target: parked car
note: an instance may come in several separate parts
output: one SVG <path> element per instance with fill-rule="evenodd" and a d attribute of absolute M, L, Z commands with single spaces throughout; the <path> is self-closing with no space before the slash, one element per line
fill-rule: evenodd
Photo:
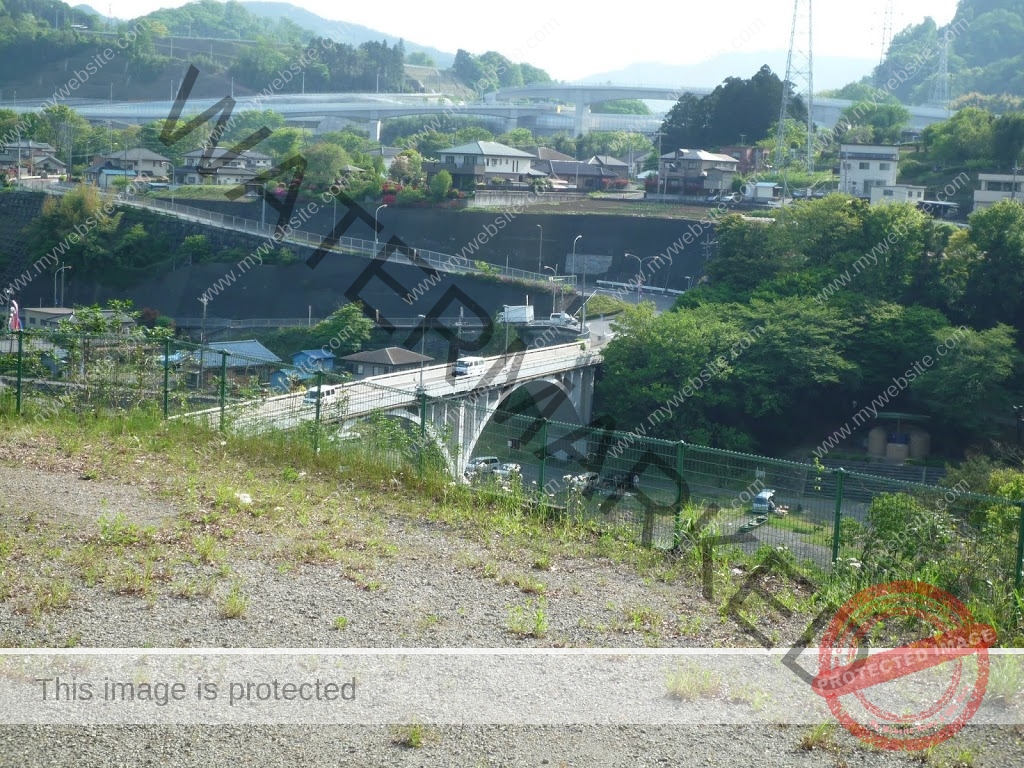
<path fill-rule="evenodd" d="M 521 476 L 521 466 L 516 463 L 501 463 L 493 470 L 494 474 L 504 480 L 508 480 L 514 475 Z"/>
<path fill-rule="evenodd" d="M 484 456 L 470 459 L 467 465 L 466 474 L 479 474 L 494 471 L 501 463 L 498 457 L 494 456 Z"/>

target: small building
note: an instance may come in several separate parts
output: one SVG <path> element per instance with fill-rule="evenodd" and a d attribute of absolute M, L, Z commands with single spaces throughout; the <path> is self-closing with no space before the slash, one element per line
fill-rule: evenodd
<path fill-rule="evenodd" d="M 630 168 L 629 164 L 609 155 L 595 155 L 587 161 L 588 164 L 595 165 L 608 171 L 614 174 L 619 178 L 629 178 L 630 172 Z"/>
<path fill-rule="evenodd" d="M 921 186 L 895 184 L 883 187 L 875 186 L 870 189 L 870 201 L 872 205 L 888 203 L 910 203 L 915 205 L 924 200 L 926 188 Z"/>
<path fill-rule="evenodd" d="M 978 173 L 979 189 L 974 191 L 974 210 L 981 210 L 1005 199 L 1014 199 L 1024 201 L 1022 190 L 1024 186 L 1024 175 L 989 173 Z"/>
<path fill-rule="evenodd" d="M 415 369 L 432 361 L 432 358 L 400 347 L 388 347 L 383 349 L 360 352 L 341 358 L 345 369 L 358 379 Z"/>
<path fill-rule="evenodd" d="M 314 372 L 319 371 L 330 372 L 335 370 L 335 363 L 336 357 L 333 353 L 325 351 L 321 349 L 303 350 L 292 355 L 292 365 L 304 372 Z"/>
<path fill-rule="evenodd" d="M 555 160 L 558 161 L 575 161 L 576 158 L 546 147 L 537 147 L 534 153 L 538 160 L 545 161 Z"/>
<path fill-rule="evenodd" d="M 899 155 L 899 147 L 884 145 L 861 145 L 841 144 L 839 158 L 840 192 L 867 199 L 871 198 L 871 189 L 876 186 L 891 187 L 896 185 Z"/>
<path fill-rule="evenodd" d="M 209 345 L 195 354 L 197 369 L 190 376 L 192 386 L 201 387 L 209 386 L 220 377 L 222 368 L 226 365 L 226 380 L 229 385 L 244 385 L 255 381 L 261 384 L 269 383 L 272 372 L 280 368 L 281 359 L 256 340 L 219 342 L 215 345 Z M 225 359 L 224 352 L 228 352 Z"/>
<path fill-rule="evenodd" d="M 98 169 L 94 176 L 87 172 L 86 178 L 95 177 L 95 184 L 102 189 L 108 189 L 115 188 L 129 184 L 138 177 L 135 171 L 103 167 Z M 89 171 L 94 170 L 90 167 Z"/>
<path fill-rule="evenodd" d="M 47 157 L 53 157 L 56 151 L 53 146 L 45 142 L 41 143 L 30 140 L 19 140 L 4 144 L 0 143 L 0 169 L 15 169 L 19 166 L 24 169 L 29 169 L 32 174 L 35 164 Z"/>
<path fill-rule="evenodd" d="M 746 199 L 758 203 L 765 203 L 782 199 L 782 186 L 774 182 L 756 182 L 756 183 L 744 185 L 743 192 Z"/>
<path fill-rule="evenodd" d="M 380 156 L 383 159 L 385 170 L 389 170 L 396 157 L 405 149 L 398 147 L 391 147 L 384 146 L 372 150 L 366 153 L 372 158 Z"/>
<path fill-rule="evenodd" d="M 720 153 L 735 158 L 738 163 L 737 169 L 742 175 L 760 170 L 766 164 L 769 154 L 769 150 L 746 145 L 732 145 L 720 147 Z"/>
<path fill-rule="evenodd" d="M 26 307 L 22 309 L 21 313 L 24 319 L 23 325 L 25 330 L 59 330 L 61 321 L 66 321 L 73 325 L 78 323 L 75 310 L 67 307 L 46 307 L 30 308 Z M 136 326 L 136 322 L 131 317 L 120 315 L 120 332 L 126 333 Z M 115 310 L 101 310 L 101 315 L 107 320 L 115 320 L 119 315 Z"/>
<path fill-rule="evenodd" d="M 662 155 L 659 159 L 659 189 L 666 194 L 676 194 L 699 195 L 730 190 L 738 168 L 738 160 L 727 155 L 707 152 L 703 150 L 679 149 Z"/>
<path fill-rule="evenodd" d="M 600 190 L 604 188 L 606 181 L 611 182 L 619 178 L 615 173 L 597 165 L 576 161 L 539 160 L 534 163 L 535 170 L 545 173 L 554 190 L 565 189 Z"/>

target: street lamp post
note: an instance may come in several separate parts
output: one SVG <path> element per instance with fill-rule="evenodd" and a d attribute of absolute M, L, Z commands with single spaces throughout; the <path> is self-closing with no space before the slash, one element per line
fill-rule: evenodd
<path fill-rule="evenodd" d="M 382 204 L 375 209 L 374 222 L 374 254 L 375 256 L 378 246 L 378 216 L 380 209 L 388 207 L 387 204 Z"/>
<path fill-rule="evenodd" d="M 537 223 L 536 227 L 540 230 L 539 253 L 538 272 L 543 272 L 543 261 L 542 257 L 543 241 L 543 227 Z"/>
<path fill-rule="evenodd" d="M 579 240 L 584 236 L 578 234 L 573 241 L 572 260 L 571 273 L 575 275 L 575 265 L 576 245 Z M 585 284 L 583 287 L 585 288 Z"/>
<path fill-rule="evenodd" d="M 552 293 L 552 314 L 556 313 L 556 304 L 555 295 L 556 287 L 560 287 L 553 284 Z M 542 270 L 551 271 L 556 279 L 557 277 L 557 264 L 556 267 L 544 266 Z"/>
<path fill-rule="evenodd" d="M 171 194 L 171 199 L 172 207 L 174 204 L 174 167 L 169 162 L 167 165 L 168 170 L 169 186 Z"/>
<path fill-rule="evenodd" d="M 419 388 L 420 393 L 425 392 L 424 377 L 425 345 L 426 328 L 422 328 L 421 343 L 421 356 L 420 365 Z M 425 315 L 421 314 L 417 316 L 421 321 L 425 319 Z"/>
<path fill-rule="evenodd" d="M 685 276 L 685 277 L 688 281 L 688 286 L 687 291 L 688 289 L 689 291 L 692 286 L 692 276 Z"/>
<path fill-rule="evenodd" d="M 639 267 L 637 289 L 637 304 L 639 305 L 641 299 L 643 262 L 640 257 L 632 253 L 626 252 L 625 255 L 626 258 L 632 258 L 637 260 Z"/>
<path fill-rule="evenodd" d="M 72 269 L 73 268 L 62 263 L 59 269 L 55 272 L 54 279 L 54 306 L 63 306 L 64 300 L 64 282 L 63 271 Z M 59 274 L 61 277 L 60 304 L 57 303 L 57 277 Z"/>
<path fill-rule="evenodd" d="M 503 320 L 505 327 L 505 353 L 507 357 L 509 345 L 509 324 L 508 311 L 509 305 L 503 305 Z"/>

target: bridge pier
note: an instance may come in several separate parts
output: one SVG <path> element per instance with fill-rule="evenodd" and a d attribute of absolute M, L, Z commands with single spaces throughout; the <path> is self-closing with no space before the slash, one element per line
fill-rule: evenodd
<path fill-rule="evenodd" d="M 575 108 L 574 123 L 575 137 L 585 133 L 585 117 L 589 110 L 589 106 L 586 100 L 586 94 L 581 90 L 576 90 L 574 95 L 575 97 Z M 578 158 L 584 160 L 587 158 Z"/>

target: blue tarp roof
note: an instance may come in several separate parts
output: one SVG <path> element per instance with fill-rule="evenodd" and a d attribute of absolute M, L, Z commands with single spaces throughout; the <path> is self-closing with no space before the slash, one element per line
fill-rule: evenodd
<path fill-rule="evenodd" d="M 294 355 L 292 357 L 302 354 L 314 359 L 326 359 L 335 358 L 334 354 L 329 352 L 325 352 L 321 349 L 314 350 L 302 350 Z"/>

